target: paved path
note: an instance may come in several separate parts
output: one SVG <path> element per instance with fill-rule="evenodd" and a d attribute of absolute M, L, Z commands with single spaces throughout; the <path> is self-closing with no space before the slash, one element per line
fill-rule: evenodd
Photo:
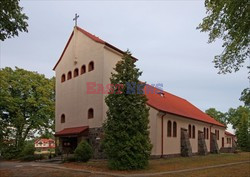
<path fill-rule="evenodd" d="M 79 169 L 74 169 L 60 166 L 59 164 L 43 163 L 31 162 L 27 163 L 17 162 L 0 162 L 0 170 L 4 168 L 11 168 L 11 170 L 14 166 L 16 168 L 25 167 L 35 167 L 49 169 L 57 169 L 61 171 L 74 172 L 81 173 L 82 175 L 93 176 L 106 176 L 127 177 L 140 177 L 153 176 L 157 176 L 169 174 L 174 174 L 178 173 L 189 172 L 207 169 L 223 167 L 231 166 L 241 164 L 250 163 L 250 161 L 241 161 L 243 162 L 239 162 L 229 163 L 217 165 L 202 167 L 187 169 L 170 171 L 151 173 L 131 174 L 122 174 L 106 172 L 96 172 L 87 170 Z"/>

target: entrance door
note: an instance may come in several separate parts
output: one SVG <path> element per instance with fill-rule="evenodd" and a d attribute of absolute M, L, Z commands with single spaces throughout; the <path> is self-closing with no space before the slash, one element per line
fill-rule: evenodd
<path fill-rule="evenodd" d="M 69 154 L 73 153 L 77 146 L 77 137 L 64 137 L 62 141 L 63 151 L 63 153 Z"/>
<path fill-rule="evenodd" d="M 222 137 L 222 147 L 224 147 L 224 137 Z"/>

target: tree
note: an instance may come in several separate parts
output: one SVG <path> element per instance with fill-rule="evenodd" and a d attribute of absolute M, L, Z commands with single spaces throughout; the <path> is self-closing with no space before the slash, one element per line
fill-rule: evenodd
<path fill-rule="evenodd" d="M 0 40 L 4 41 L 6 38 L 10 38 L 16 36 L 18 36 L 19 32 L 28 32 L 27 26 L 28 28 L 28 22 L 27 24 L 28 17 L 23 13 L 22 12 L 23 8 L 19 6 L 19 0 L 1 0 L 0 3 L 0 26 L 1 30 L 0 35 Z"/>
<path fill-rule="evenodd" d="M 146 105 L 147 99 L 145 95 L 141 93 L 144 86 L 138 79 L 142 73 L 136 68 L 130 52 L 128 50 L 123 56 L 121 61 L 116 64 L 115 70 L 110 79 L 111 83 L 111 87 L 109 95 L 105 99 L 108 108 L 107 115 L 107 119 L 104 125 L 104 149 L 108 158 L 109 168 L 123 170 L 145 168 L 148 164 L 148 158 L 149 158 L 152 146 L 150 142 L 148 129 L 149 119 L 148 120 L 149 110 Z M 131 84 L 136 87 L 135 92 L 130 93 L 129 85 Z"/>
<path fill-rule="evenodd" d="M 236 134 L 239 147 L 243 150 L 247 150 L 250 151 L 250 129 L 250 108 L 246 106 L 240 106 L 236 109 L 230 108 L 228 112 L 227 113 L 227 118 L 228 122 L 232 124 L 233 128 L 236 130 Z"/>
<path fill-rule="evenodd" d="M 227 118 L 225 114 L 219 111 L 218 111 L 214 108 L 210 108 L 204 112 L 206 112 L 206 114 L 207 114 L 213 118 L 226 126 L 227 124 Z"/>
<path fill-rule="evenodd" d="M 223 45 L 224 49 L 220 55 L 215 56 L 214 61 L 216 68 L 219 68 L 219 73 L 230 73 L 233 71 L 238 71 L 245 61 L 250 55 L 249 41 L 250 41 L 249 35 L 250 29 L 250 20 L 249 22 L 250 17 L 249 13 L 250 9 L 249 2 L 248 0 L 205 0 L 205 5 L 207 12 L 208 16 L 205 17 L 202 22 L 197 28 L 201 30 L 201 32 L 209 32 L 209 38 L 208 42 L 211 43 L 220 38 L 224 41 Z"/>
<path fill-rule="evenodd" d="M 45 78 L 45 76 L 37 73 L 24 70 L 16 67 L 15 70 L 8 67 L 0 70 L 0 124 L 6 125 L 0 131 L 5 135 L 4 137 L 9 139 L 5 141 L 14 141 L 14 145 L 16 149 L 21 150 L 23 146 L 25 141 L 28 137 L 32 137 L 37 132 L 45 128 L 48 129 L 52 129 L 54 125 L 54 100 L 55 102 L 54 78 L 50 79 Z"/>
<path fill-rule="evenodd" d="M 250 88 L 247 88 L 243 90 L 241 94 L 240 100 L 244 102 L 245 106 L 246 106 L 250 107 Z"/>

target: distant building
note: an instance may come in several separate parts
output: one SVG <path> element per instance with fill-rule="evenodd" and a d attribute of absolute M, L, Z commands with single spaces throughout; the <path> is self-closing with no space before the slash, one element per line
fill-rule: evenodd
<path fill-rule="evenodd" d="M 35 146 L 36 150 L 44 151 L 48 151 L 50 149 L 54 149 L 55 147 L 55 140 L 51 139 L 47 139 L 43 138 L 41 139 L 39 139 L 35 141 Z"/>
<path fill-rule="evenodd" d="M 76 26 L 69 39 L 64 50 L 54 68 L 56 75 L 56 98 L 55 133 L 57 145 L 63 153 L 72 153 L 81 140 L 87 140 L 94 147 L 94 158 L 102 158 L 102 151 L 100 143 L 104 135 L 102 125 L 106 118 L 106 113 L 108 109 L 104 99 L 108 94 L 96 93 L 89 93 L 96 90 L 88 90 L 88 83 L 93 88 L 101 90 L 99 85 L 104 87 L 110 83 L 111 74 L 117 62 L 121 60 L 124 52 L 107 42 Z M 153 146 L 151 155 L 157 157 L 174 156 L 178 155 L 189 156 L 196 154 L 218 153 L 224 146 L 233 147 L 230 143 L 225 144 L 225 138 L 229 138 L 230 135 L 225 134 L 226 127 L 202 111 L 185 99 L 172 94 L 168 92 L 163 91 L 160 93 L 146 93 L 148 100 L 147 104 L 150 109 L 149 113 L 150 139 Z M 149 86 L 151 90 L 157 88 Z M 154 62 L 153 58 L 150 62 Z M 138 60 L 133 57 L 133 60 Z M 178 72 L 178 67 L 175 71 Z"/>

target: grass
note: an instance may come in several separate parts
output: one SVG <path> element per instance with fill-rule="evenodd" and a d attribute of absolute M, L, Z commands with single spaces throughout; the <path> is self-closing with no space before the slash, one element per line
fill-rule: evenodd
<path fill-rule="evenodd" d="M 159 159 L 151 160 L 149 161 L 149 165 L 146 169 L 133 171 L 116 171 L 108 169 L 107 162 L 106 160 L 102 160 L 90 161 L 86 163 L 66 163 L 62 165 L 69 168 L 71 168 L 81 169 L 101 172 L 110 172 L 123 174 L 146 173 L 151 173 L 169 171 L 187 169 L 193 168 L 204 167 L 214 165 L 224 164 L 228 163 L 244 161 L 250 160 L 250 153 L 248 152 L 240 152 L 242 153 L 232 154 L 210 154 L 206 156 L 196 156 L 188 158 L 183 157 L 163 159 Z M 247 164 L 243 164 L 232 166 L 236 168 L 240 166 L 244 166 L 248 165 L 249 168 L 249 163 Z M 211 173 L 216 170 L 212 169 L 209 169 L 204 171 Z M 223 168 L 231 170 L 231 166 L 229 167 L 217 168 L 221 171 Z M 189 174 L 192 176 L 192 173 L 186 173 Z M 200 170 L 203 171 L 205 170 Z M 197 173 L 199 172 L 194 172 Z"/>

